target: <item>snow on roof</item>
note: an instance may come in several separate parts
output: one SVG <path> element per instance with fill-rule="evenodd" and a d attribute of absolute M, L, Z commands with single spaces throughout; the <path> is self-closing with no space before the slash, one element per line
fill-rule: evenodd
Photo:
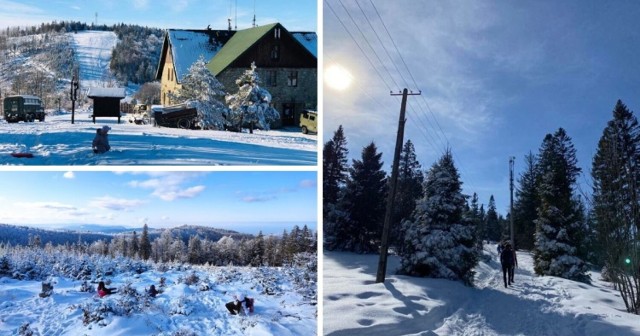
<path fill-rule="evenodd" d="M 314 32 L 291 32 L 295 39 L 299 41 L 303 46 L 317 58 L 317 34 Z"/>
<path fill-rule="evenodd" d="M 121 98 L 121 99 L 125 97 L 125 88 L 110 88 L 94 87 L 90 87 L 87 95 L 89 98 L 100 97 L 106 97 Z"/>
<path fill-rule="evenodd" d="M 207 62 L 213 58 L 233 32 L 221 30 L 198 31 L 192 30 L 179 30 L 169 29 L 168 34 L 171 47 L 174 64 L 178 82 L 182 81 L 183 77 L 187 74 L 191 65 L 196 62 L 199 56 L 202 54 Z M 210 41 L 219 42 L 219 43 L 211 45 Z"/>

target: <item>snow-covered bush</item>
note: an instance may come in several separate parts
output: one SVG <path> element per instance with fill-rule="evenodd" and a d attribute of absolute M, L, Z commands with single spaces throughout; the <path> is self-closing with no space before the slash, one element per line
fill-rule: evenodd
<path fill-rule="evenodd" d="M 89 282 L 85 280 L 81 285 L 80 289 L 79 290 L 80 292 L 84 292 L 91 293 L 95 292 L 95 290 L 94 286 L 88 283 Z"/>
<path fill-rule="evenodd" d="M 0 257 L 0 275 L 8 275 L 12 273 L 11 270 L 11 265 L 7 256 L 4 256 Z"/>
<path fill-rule="evenodd" d="M 187 316 L 191 314 L 193 310 L 192 299 L 186 296 L 182 296 L 171 300 L 170 305 L 169 312 L 173 315 L 183 315 Z"/>
<path fill-rule="evenodd" d="M 200 279 L 199 278 L 195 272 L 192 272 L 184 278 L 184 283 L 187 285 L 194 285 L 198 283 Z"/>
<path fill-rule="evenodd" d="M 30 324 L 29 323 L 26 323 L 22 324 L 18 331 L 18 335 L 21 336 L 34 336 L 34 331 L 30 328 Z"/>

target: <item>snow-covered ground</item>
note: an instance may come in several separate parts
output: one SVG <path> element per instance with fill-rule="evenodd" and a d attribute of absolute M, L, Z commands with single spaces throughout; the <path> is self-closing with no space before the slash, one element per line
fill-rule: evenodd
<path fill-rule="evenodd" d="M 80 112 L 75 114 L 75 123 L 71 125 L 71 114 L 48 116 L 44 122 L 21 123 L 8 123 L 4 120 L 0 121 L 0 164 L 5 165 L 315 165 L 317 161 L 317 135 L 304 135 L 298 129 L 262 131 L 256 130 L 254 134 L 219 131 L 190 130 L 155 127 L 148 125 L 138 125 L 127 122 L 124 116 L 119 125 L 116 118 L 97 118 L 94 125 L 87 112 Z M 91 146 L 97 127 L 108 125 L 113 128 L 109 133 L 109 139 L 112 150 L 104 154 L 93 154 Z M 34 158 L 17 158 L 10 155 L 16 152 L 28 152 L 34 154 Z"/>
<path fill-rule="evenodd" d="M 136 310 L 129 314 L 123 313 L 132 301 L 132 297 L 118 292 L 100 299 L 95 292 L 81 292 L 83 281 L 59 277 L 51 278 L 54 287 L 52 296 L 44 298 L 38 297 L 41 290 L 41 281 L 22 281 L 0 276 L 0 335 L 16 335 L 21 326 L 28 323 L 33 335 L 90 335 L 94 336 L 175 335 L 315 335 L 317 326 L 317 306 L 292 288 L 291 278 L 285 275 L 284 270 L 279 268 L 259 268 L 223 267 L 210 270 L 200 270 L 195 273 L 200 279 L 197 284 L 187 285 L 183 279 L 192 272 L 169 270 L 165 272 L 147 271 L 140 274 L 130 272 L 108 277 L 111 281 L 110 287 L 122 289 L 127 282 L 141 297 L 152 283 L 158 287 L 161 277 L 166 278 L 166 287 L 155 299 L 149 299 L 140 312 Z M 246 295 L 255 299 L 255 312 L 242 315 L 230 315 L 225 307 L 226 303 L 234 300 L 233 295 Z M 273 295 L 264 294 L 266 286 L 278 287 Z M 85 323 L 84 310 L 90 312 L 90 323 Z M 95 288 L 96 284 L 91 282 L 90 287 Z"/>
<path fill-rule="evenodd" d="M 391 255 L 385 284 L 375 283 L 378 256 L 324 251 L 323 305 L 323 330 L 326 335 L 562 335 L 598 335 L 607 336 L 640 335 L 639 316 L 627 313 L 618 292 L 612 289 L 611 285 L 602 281 L 598 272 L 591 272 L 592 285 L 549 276 L 539 277 L 534 274 L 532 257 L 529 253 L 519 252 L 514 287 L 504 288 L 495 245 L 487 245 L 484 253 L 492 258 L 487 262 L 481 262 L 476 268 L 475 288 L 466 287 L 460 282 L 438 279 L 418 278 L 394 275 L 400 259 Z"/>

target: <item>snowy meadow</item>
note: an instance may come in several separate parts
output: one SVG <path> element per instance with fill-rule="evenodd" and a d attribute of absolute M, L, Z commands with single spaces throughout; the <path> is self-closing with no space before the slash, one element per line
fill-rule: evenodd
<path fill-rule="evenodd" d="M 0 257 L 0 335 L 257 335 L 312 335 L 316 333 L 317 323 L 316 272 L 317 263 L 315 255 L 297 258 L 295 263 L 281 267 L 223 267 L 193 266 L 176 263 L 154 263 L 120 257 L 115 258 L 58 251 L 54 253 L 40 248 L 5 248 Z M 233 300 L 235 296 L 255 298 L 255 310 L 241 315 L 230 315 L 224 304 Z M 98 281 L 105 281 L 108 287 L 117 288 L 117 293 L 100 298 L 95 291 Z M 152 284 L 161 292 L 154 298 L 149 297 L 146 292 Z M 43 291 L 43 282 L 54 287 L 48 292 Z"/>

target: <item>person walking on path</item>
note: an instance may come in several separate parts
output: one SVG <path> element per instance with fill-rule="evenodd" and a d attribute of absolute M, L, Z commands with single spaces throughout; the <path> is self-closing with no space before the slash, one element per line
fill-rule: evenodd
<path fill-rule="evenodd" d="M 514 283 L 514 266 L 517 266 L 517 261 L 515 252 L 512 248 L 511 244 L 507 243 L 500 255 L 500 259 L 502 267 L 503 273 L 503 277 L 505 288 Z"/>

